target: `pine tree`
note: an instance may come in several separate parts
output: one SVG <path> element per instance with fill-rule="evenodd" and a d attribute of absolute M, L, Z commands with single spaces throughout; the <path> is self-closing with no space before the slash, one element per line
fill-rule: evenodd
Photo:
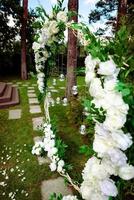
<path fill-rule="evenodd" d="M 76 86 L 76 75 L 77 59 L 77 36 L 76 37 L 71 29 L 69 29 L 68 32 L 68 45 L 67 62 L 67 81 L 66 94 L 68 99 L 70 99 L 71 95 L 72 95 L 71 90 L 72 92 L 72 88 L 75 84 Z M 76 13 L 76 15 L 74 16 L 72 16 L 71 20 L 74 20 L 76 23 L 78 20 L 78 7 L 79 3 L 78 0 L 69 0 L 68 3 L 68 10 Z M 77 35 L 77 33 L 75 34 Z"/>

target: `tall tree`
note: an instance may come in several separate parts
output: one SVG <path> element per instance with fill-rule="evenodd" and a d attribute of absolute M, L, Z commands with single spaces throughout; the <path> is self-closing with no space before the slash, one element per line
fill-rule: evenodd
<path fill-rule="evenodd" d="M 21 34 L 21 78 L 22 80 L 26 80 L 27 78 L 27 72 L 26 57 L 26 29 L 27 25 L 28 11 L 28 0 L 23 0 L 23 14 L 22 19 Z"/>
<path fill-rule="evenodd" d="M 70 29 L 68 29 L 68 44 L 67 61 L 67 79 L 66 94 L 68 99 L 70 99 L 71 95 L 72 95 L 71 91 L 73 86 L 76 85 L 76 75 L 77 59 L 77 33 L 74 34 L 72 30 Z M 73 21 L 78 22 L 78 10 L 79 4 L 78 0 L 69 0 L 68 3 L 68 10 L 75 13 L 76 14 L 71 17 L 71 20 L 75 20 Z"/>
<path fill-rule="evenodd" d="M 126 17 L 127 11 L 127 0 L 119 0 L 118 9 L 117 23 L 117 31 L 120 27 L 120 26 L 122 23 L 123 18 Z"/>

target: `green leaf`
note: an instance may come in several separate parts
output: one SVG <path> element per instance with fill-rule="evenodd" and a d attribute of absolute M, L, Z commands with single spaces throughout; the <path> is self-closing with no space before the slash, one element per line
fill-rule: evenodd
<path fill-rule="evenodd" d="M 124 89 L 122 91 L 122 95 L 124 96 L 128 96 L 131 92 L 129 88 Z"/>

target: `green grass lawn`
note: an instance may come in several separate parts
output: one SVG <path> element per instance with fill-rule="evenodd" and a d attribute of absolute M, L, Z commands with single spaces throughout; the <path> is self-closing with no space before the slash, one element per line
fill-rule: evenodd
<path fill-rule="evenodd" d="M 41 181 L 57 177 L 57 173 L 51 173 L 47 164 L 39 166 L 36 157 L 31 154 L 31 150 L 34 143 L 32 138 L 39 135 L 42 135 L 42 133 L 38 131 L 33 131 L 32 124 L 32 117 L 41 116 L 41 114 L 30 114 L 26 87 L 20 87 L 20 105 L 6 109 L 0 111 L 0 149 L 1 147 L 0 155 L 1 159 L 0 170 L 0 183 L 1 181 L 0 190 L 0 199 L 5 200 L 11 199 L 9 196 L 15 195 L 14 200 L 26 200 L 24 199 L 33 200 L 41 200 L 40 187 Z M 84 166 L 86 158 L 78 153 L 79 146 L 83 144 L 84 140 L 79 133 L 79 128 L 73 124 L 73 118 L 71 122 L 67 116 L 67 112 L 68 108 L 61 105 L 56 105 L 50 109 L 51 116 L 56 116 L 58 124 L 59 135 L 64 141 L 68 146 L 68 150 L 66 156 L 67 161 L 74 167 L 71 173 L 74 179 L 79 176 Z M 13 120 L 8 120 L 8 110 L 11 109 L 16 109 L 18 108 L 22 109 L 22 114 L 21 119 Z M 65 86 L 65 82 L 57 81 L 56 89 L 58 89 L 59 93 L 52 93 L 52 96 L 55 100 L 58 96 L 62 97 L 65 95 L 65 91 L 57 88 Z M 84 78 L 78 78 L 79 90 L 84 91 L 85 90 L 84 83 Z M 32 83 L 36 83 L 37 81 L 32 79 L 24 82 L 24 84 L 28 83 L 30 87 Z M 52 85 L 52 80 L 51 78 L 48 85 Z M 41 104 L 43 117 L 43 103 L 42 106 Z M 37 87 L 36 92 L 38 93 Z M 9 80 L 12 81 L 12 79 Z"/>

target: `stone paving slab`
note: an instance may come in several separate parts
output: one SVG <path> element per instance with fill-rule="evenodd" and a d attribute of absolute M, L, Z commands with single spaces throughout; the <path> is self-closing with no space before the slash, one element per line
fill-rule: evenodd
<path fill-rule="evenodd" d="M 9 115 L 8 119 L 20 119 L 21 117 L 21 111 L 22 113 L 21 109 L 15 109 L 13 110 L 9 110 Z"/>
<path fill-rule="evenodd" d="M 28 93 L 28 97 L 37 97 L 35 93 Z"/>
<path fill-rule="evenodd" d="M 54 89 L 54 86 L 49 86 L 48 89 Z"/>
<path fill-rule="evenodd" d="M 41 190 L 42 200 L 48 200 L 51 194 L 53 193 L 60 194 L 60 192 L 63 196 L 66 195 L 72 195 L 72 191 L 69 187 L 65 186 L 64 179 L 61 177 L 56 178 L 58 179 L 53 179 L 45 181 L 42 182 L 41 186 Z"/>
<path fill-rule="evenodd" d="M 56 93 L 59 91 L 55 89 L 51 89 L 50 91 Z"/>
<path fill-rule="evenodd" d="M 28 89 L 28 93 L 35 93 L 35 90 L 33 89 L 29 90 Z"/>
<path fill-rule="evenodd" d="M 29 104 L 39 104 L 38 98 L 29 98 Z"/>
<path fill-rule="evenodd" d="M 33 125 L 33 130 L 41 130 L 44 123 L 44 117 L 37 117 L 32 119 Z"/>
<path fill-rule="evenodd" d="M 46 164 L 50 164 L 51 162 L 51 160 L 47 157 L 43 157 L 39 156 L 37 157 L 38 161 L 38 164 L 41 165 Z"/>
<path fill-rule="evenodd" d="M 34 87 L 33 86 L 29 86 L 28 89 L 34 89 Z"/>
<path fill-rule="evenodd" d="M 59 89 L 65 89 L 65 87 L 59 87 Z"/>
<path fill-rule="evenodd" d="M 37 136 L 33 138 L 34 142 L 36 143 L 37 142 L 41 142 L 42 141 L 42 137 L 41 136 Z"/>
<path fill-rule="evenodd" d="M 37 84 L 32 84 L 32 86 L 37 86 Z"/>
<path fill-rule="evenodd" d="M 39 105 L 30 105 L 30 113 L 32 114 L 41 113 L 41 109 Z"/>
<path fill-rule="evenodd" d="M 28 84 L 24 84 L 21 86 L 25 87 L 28 87 Z"/>

